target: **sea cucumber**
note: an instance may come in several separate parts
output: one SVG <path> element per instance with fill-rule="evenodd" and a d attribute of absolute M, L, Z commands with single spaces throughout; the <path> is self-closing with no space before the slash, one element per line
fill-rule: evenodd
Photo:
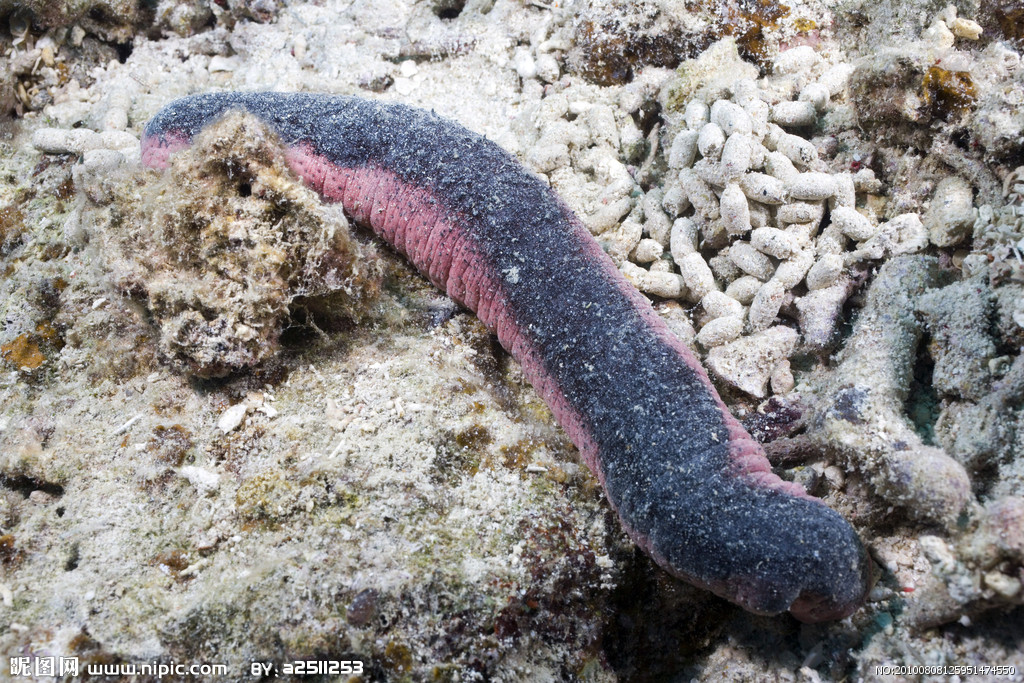
<path fill-rule="evenodd" d="M 340 96 L 268 93 L 222 93 L 191 96 L 170 103 L 145 126 L 141 159 L 152 168 L 164 167 L 171 153 L 188 145 L 197 132 L 230 109 L 242 109 L 265 121 L 284 141 L 291 168 L 328 201 L 340 201 L 352 219 L 367 224 L 452 298 L 478 315 L 522 366 L 526 376 L 551 409 L 599 480 L 630 537 L 667 571 L 762 615 L 789 611 L 808 623 L 844 617 L 860 606 L 870 582 L 870 561 L 853 527 L 821 501 L 773 474 L 761 448 L 729 413 L 696 358 L 669 330 L 647 301 L 619 272 L 576 216 L 552 190 L 491 141 L 433 113 L 405 106 Z"/>

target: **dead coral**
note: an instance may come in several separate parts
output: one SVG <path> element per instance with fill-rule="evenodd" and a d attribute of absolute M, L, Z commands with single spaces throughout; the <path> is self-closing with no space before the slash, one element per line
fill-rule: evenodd
<path fill-rule="evenodd" d="M 1015 438 L 1020 438 L 1019 420 L 1022 413 L 1018 409 L 1024 397 L 1024 357 L 1018 356 L 1005 376 L 995 383 L 993 391 L 976 402 L 951 400 L 944 403 L 935 428 L 937 438 L 947 452 L 971 471 L 984 483 L 988 480 L 997 480 L 995 490 L 1012 488 L 1015 467 L 1014 456 L 1017 451 Z"/>
<path fill-rule="evenodd" d="M 788 6 L 773 0 L 740 0 L 734 3 L 708 3 L 718 9 L 720 19 L 717 25 L 721 35 L 735 37 L 742 56 L 764 68 L 771 63 L 778 50 L 778 37 L 771 34 L 780 28 L 780 21 L 789 15 L 790 10 Z M 797 21 L 794 26 L 800 39 L 817 30 L 816 22 Z"/>
<path fill-rule="evenodd" d="M 733 37 L 743 58 L 765 69 L 779 50 L 781 21 L 788 15 L 791 8 L 774 0 L 741 0 L 723 3 L 701 1 L 680 6 L 671 3 L 646 0 L 640 3 L 596 3 L 580 12 L 574 26 L 573 48 L 568 55 L 569 68 L 601 86 L 631 82 L 635 72 L 646 66 L 675 68 L 684 60 L 697 55 L 712 43 L 724 37 Z M 816 23 L 804 20 L 789 22 L 798 39 L 817 30 Z"/>
<path fill-rule="evenodd" d="M 861 471 L 880 497 L 924 523 L 941 523 L 951 528 L 971 498 L 970 481 L 962 466 L 940 449 L 925 445 L 904 414 L 904 403 L 909 395 L 916 350 L 924 330 L 915 313 L 918 298 L 925 290 L 940 283 L 935 259 L 917 256 L 899 256 L 883 265 L 867 296 L 867 302 L 840 357 L 840 363 L 818 397 L 816 423 L 824 446 L 835 449 L 854 468 Z"/>
<path fill-rule="evenodd" d="M 1021 605 L 1024 599 L 1024 499 L 1017 496 L 1007 496 L 988 504 L 976 513 L 976 520 L 969 531 L 951 544 L 933 536 L 921 536 L 920 545 L 931 564 L 931 574 L 910 602 L 903 621 L 913 629 L 925 629 L 956 620 L 971 619 L 986 611 Z"/>
<path fill-rule="evenodd" d="M 1015 0 L 980 0 L 978 20 L 984 28 L 986 33 L 991 33 L 1006 40 L 1014 45 L 1019 49 L 1024 48 L 1024 6 Z"/>
<path fill-rule="evenodd" d="M 996 355 L 996 344 L 989 334 L 994 303 L 991 290 L 981 276 L 928 292 L 919 299 L 918 309 L 924 314 L 931 337 L 929 350 L 935 361 L 933 385 L 943 395 L 950 395 L 975 400 L 982 398 L 989 391 L 990 362 Z"/>
<path fill-rule="evenodd" d="M 181 370 L 202 377 L 219 376 L 257 364 L 274 353 L 290 313 L 298 307 L 330 311 L 333 316 L 358 318 L 379 291 L 381 271 L 373 252 L 350 239 L 341 210 L 325 206 L 288 171 L 279 141 L 257 120 L 241 114 L 230 114 L 198 136 L 193 147 L 177 155 L 164 177 L 143 183 L 137 202 L 126 196 L 116 203 L 112 222 L 102 235 L 109 265 L 117 286 L 144 301 L 160 328 L 160 351 Z"/>
<path fill-rule="evenodd" d="M 132 39 L 137 29 L 147 22 L 147 4 L 129 0 L 0 0 L 0 18 L 16 13 L 33 26 L 43 30 L 78 25 L 88 33 L 98 36 L 107 41 L 126 43 Z"/>
<path fill-rule="evenodd" d="M 707 26 L 694 26 L 696 17 L 685 20 L 669 11 L 663 4 L 648 0 L 640 3 L 617 2 L 606 5 L 596 3 L 579 14 L 574 26 L 574 48 L 568 53 L 568 63 L 571 70 L 600 85 L 613 85 L 631 82 L 636 70 L 648 65 L 674 68 L 681 60 L 694 55 L 708 45 L 714 38 Z"/>
<path fill-rule="evenodd" d="M 987 272 L 991 284 L 995 286 L 1008 282 L 1020 283 L 1024 282 L 1024 206 L 1024 165 L 1009 173 L 1004 182 L 1004 202 L 982 205 L 977 210 L 974 225 L 973 252 L 964 259 L 965 272 Z M 1024 321 L 1024 312 L 1021 312 L 1018 324 Z"/>

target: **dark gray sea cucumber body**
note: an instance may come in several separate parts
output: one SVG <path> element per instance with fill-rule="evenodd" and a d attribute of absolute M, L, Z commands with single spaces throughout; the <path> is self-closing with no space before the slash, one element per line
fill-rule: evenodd
<path fill-rule="evenodd" d="M 168 105 L 145 127 L 144 144 L 157 145 L 167 136 L 191 137 L 229 108 L 243 108 L 266 121 L 289 146 L 307 146 L 339 169 L 381 169 L 411 188 L 426 190 L 440 213 L 451 217 L 474 245 L 488 294 L 500 310 L 514 330 L 501 340 L 524 365 L 534 383 L 553 382 L 548 402 L 603 482 L 610 501 L 634 539 L 670 571 L 759 613 L 792 612 L 808 622 L 848 615 L 862 600 L 868 581 L 868 561 L 856 533 L 842 517 L 817 500 L 754 483 L 737 470 L 726 411 L 696 360 L 677 343 L 666 342 L 666 328 L 599 250 L 575 216 L 549 188 L 494 143 L 428 111 L 353 98 L 311 95 L 223 93 L 185 98 Z"/>

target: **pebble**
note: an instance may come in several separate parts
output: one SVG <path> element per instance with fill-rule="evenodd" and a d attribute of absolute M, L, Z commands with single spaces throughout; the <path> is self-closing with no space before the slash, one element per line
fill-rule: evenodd
<path fill-rule="evenodd" d="M 791 198 L 803 200 L 823 200 L 832 197 L 835 193 L 836 184 L 832 175 L 827 173 L 811 172 L 805 172 L 791 177 L 785 181 L 786 189 Z"/>
<path fill-rule="evenodd" d="M 178 473 L 182 476 L 199 491 L 203 493 L 208 493 L 216 491 L 219 486 L 220 476 L 216 473 L 197 466 L 185 466 L 178 469 Z"/>
<path fill-rule="evenodd" d="M 869 168 L 862 168 L 852 175 L 856 191 L 866 193 L 877 193 L 881 188 L 881 182 L 876 177 L 873 170 Z"/>
<path fill-rule="evenodd" d="M 777 317 L 787 293 L 787 288 L 778 280 L 773 278 L 762 285 L 751 302 L 748 314 L 748 319 L 752 330 L 759 331 L 769 328 Z"/>
<path fill-rule="evenodd" d="M 781 204 L 785 201 L 786 193 L 784 183 L 778 178 L 764 173 L 753 172 L 743 175 L 739 180 L 739 185 L 749 199 L 766 204 L 775 205 Z"/>
<path fill-rule="evenodd" d="M 741 305 L 749 305 L 761 287 L 763 283 L 755 277 L 748 275 L 744 275 L 730 282 L 725 291 L 727 295 L 737 300 Z"/>
<path fill-rule="evenodd" d="M 664 247 L 656 240 L 648 238 L 640 239 L 633 252 L 634 260 L 638 263 L 650 263 L 659 259 L 664 251 Z"/>
<path fill-rule="evenodd" d="M 941 247 L 953 246 L 961 243 L 971 235 L 974 221 L 973 206 L 973 191 L 971 185 L 965 180 L 957 176 L 948 176 L 940 181 L 936 186 L 930 206 L 925 215 L 923 222 L 927 229 L 930 241 L 935 245 Z"/>
<path fill-rule="evenodd" d="M 713 273 L 701 254 L 696 251 L 685 255 L 677 261 L 683 282 L 694 298 L 700 300 L 710 291 L 718 289 Z"/>
<path fill-rule="evenodd" d="M 895 217 L 880 227 L 880 231 L 892 236 L 892 243 L 889 249 L 893 255 L 918 252 L 928 246 L 928 233 L 924 226 L 920 216 L 916 213 L 905 213 Z"/>
<path fill-rule="evenodd" d="M 706 323 L 696 336 L 696 341 L 706 350 L 733 341 L 740 337 L 744 327 L 743 317 L 727 316 L 713 319 Z"/>
<path fill-rule="evenodd" d="M 54 496 L 41 490 L 37 489 L 29 492 L 28 500 L 33 503 L 39 505 L 47 505 L 55 500 Z"/>
<path fill-rule="evenodd" d="M 751 219 L 748 201 L 746 196 L 738 183 L 732 182 L 727 185 L 722 193 L 720 201 L 720 214 L 726 230 L 730 235 L 738 235 L 751 231 Z"/>
<path fill-rule="evenodd" d="M 774 270 L 771 260 L 762 253 L 757 250 L 748 242 L 739 241 L 730 246 L 729 257 L 740 270 L 761 280 L 766 280 L 771 277 Z"/>
<path fill-rule="evenodd" d="M 208 65 L 208 70 L 210 73 L 225 72 L 232 72 L 238 69 L 239 64 L 239 60 L 233 56 L 214 55 L 210 59 Z"/>
<path fill-rule="evenodd" d="M 952 33 L 957 37 L 972 40 L 977 40 L 981 37 L 983 30 L 981 26 L 975 21 L 958 17 L 952 21 L 949 27 Z"/>
<path fill-rule="evenodd" d="M 896 501 L 905 501 L 911 506 L 912 514 L 923 521 L 943 523 L 947 528 L 955 528 L 956 522 L 969 501 L 973 501 L 970 479 L 962 465 L 954 460 L 940 448 L 919 445 L 905 450 L 894 450 L 888 453 L 886 459 L 887 478 L 882 493 Z"/>
<path fill-rule="evenodd" d="M 672 227 L 670 238 L 670 252 L 674 260 L 679 264 L 686 255 L 696 252 L 697 244 L 698 230 L 696 225 L 693 220 L 687 217 L 683 217 L 675 220 Z"/>
<path fill-rule="evenodd" d="M 823 254 L 807 272 L 806 279 L 807 286 L 809 290 L 817 290 L 834 285 L 843 271 L 844 264 L 844 260 L 842 256 L 838 254 Z"/>
<path fill-rule="evenodd" d="M 668 162 L 670 168 L 676 169 L 692 168 L 698 149 L 698 140 L 700 133 L 694 130 L 684 130 L 677 134 L 669 151 Z"/>
<path fill-rule="evenodd" d="M 873 225 L 869 219 L 851 207 L 835 207 L 831 214 L 831 223 L 844 235 L 858 242 L 868 240 L 878 232 L 878 227 Z"/>
<path fill-rule="evenodd" d="M 716 123 L 709 123 L 700 130 L 697 140 L 697 147 L 702 157 L 712 160 L 718 158 L 721 153 L 724 146 L 726 137 L 724 131 Z"/>
<path fill-rule="evenodd" d="M 736 133 L 751 134 L 753 130 L 753 123 L 749 113 L 740 106 L 727 100 L 718 100 L 711 106 L 710 119 L 712 123 L 717 124 L 726 135 L 732 135 Z"/>
<path fill-rule="evenodd" d="M 785 127 L 805 127 L 813 125 L 817 119 L 817 109 L 813 102 L 803 101 L 783 101 L 771 107 L 771 121 Z"/>
<path fill-rule="evenodd" d="M 751 231 L 750 242 L 754 248 L 763 253 L 781 259 L 787 259 L 797 250 L 796 239 L 790 234 L 777 228 L 769 227 L 761 227 Z"/>
<path fill-rule="evenodd" d="M 225 410 L 221 415 L 217 422 L 217 427 L 226 434 L 237 428 L 242 422 L 248 409 L 245 403 L 239 403 Z"/>
<path fill-rule="evenodd" d="M 701 299 L 700 304 L 710 319 L 725 317 L 742 317 L 743 311 L 743 305 L 734 298 L 725 293 L 715 290 L 706 293 Z"/>
<path fill-rule="evenodd" d="M 1022 584 L 1021 580 L 1015 577 L 1012 577 L 995 570 L 983 574 L 983 579 L 985 587 L 993 591 L 1005 599 L 1013 598 L 1021 592 Z"/>
<path fill-rule="evenodd" d="M 921 37 L 932 44 L 941 49 L 947 49 L 952 48 L 955 42 L 955 36 L 949 29 L 945 22 L 937 19 L 926 29 L 922 32 Z"/>

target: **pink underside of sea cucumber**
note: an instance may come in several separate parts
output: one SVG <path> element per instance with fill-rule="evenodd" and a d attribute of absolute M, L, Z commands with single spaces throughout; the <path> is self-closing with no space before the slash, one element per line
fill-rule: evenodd
<path fill-rule="evenodd" d="M 460 216 L 448 215 L 428 189 L 407 185 L 394 174 L 379 167 L 346 168 L 334 164 L 305 144 L 286 147 L 285 158 L 292 171 L 328 201 L 340 202 L 354 220 L 367 225 L 413 263 L 431 282 L 460 304 L 474 310 L 482 322 L 497 335 L 500 343 L 521 363 L 526 377 L 547 403 L 593 473 L 604 483 L 604 474 L 598 459 L 598 450 L 581 415 L 575 411 L 559 389 L 554 378 L 545 371 L 539 355 L 501 301 L 498 273 L 487 273 Z M 773 489 L 793 496 L 818 501 L 797 484 L 783 480 L 773 473 L 760 445 L 753 441 L 715 392 L 704 368 L 687 347 L 671 332 L 643 295 L 623 281 L 610 259 L 588 234 L 579 236 L 588 258 L 631 300 L 644 321 L 711 390 L 728 431 L 732 473 L 755 486 Z M 154 168 L 165 168 L 172 153 L 188 147 L 191 142 L 183 136 L 168 134 L 162 143 L 157 137 L 143 138 L 142 163 Z M 573 213 L 564 209 L 574 231 L 587 231 Z M 641 535 L 631 533 L 641 546 L 646 545 Z"/>
<path fill-rule="evenodd" d="M 353 218 L 368 225 L 406 257 L 437 286 L 461 304 L 475 311 L 482 322 L 497 335 L 501 345 L 519 360 L 529 381 L 546 401 L 592 471 L 603 481 L 603 472 L 597 461 L 597 448 L 578 413 L 570 406 L 511 316 L 501 302 L 497 276 L 481 266 L 471 239 L 459 217 L 446 215 L 428 190 L 410 186 L 385 169 L 370 167 L 356 169 L 337 167 L 306 144 L 287 148 L 287 161 L 294 172 L 329 201 L 340 201 Z M 773 473 L 760 445 L 753 441 L 714 391 L 714 394 L 728 430 L 733 473 L 755 486 L 771 488 L 791 495 L 817 501 L 799 485 L 781 479 Z M 623 281 L 613 263 L 588 234 L 578 236 L 592 260 L 631 299 L 645 321 L 709 387 L 713 387 L 703 366 L 670 330 L 643 295 Z M 565 210 L 575 232 L 587 230 L 569 210 Z"/>
<path fill-rule="evenodd" d="M 336 166 L 304 145 L 288 148 L 286 158 L 292 170 L 328 201 L 340 201 L 353 218 L 368 225 L 449 296 L 462 305 L 475 310 L 478 317 L 497 336 L 499 341 L 520 363 L 526 377 L 550 407 L 591 470 L 603 481 L 603 473 L 597 462 L 597 447 L 585 426 L 583 418 L 570 405 L 551 376 L 545 370 L 538 354 L 502 302 L 497 275 L 482 268 L 472 238 L 464 228 L 465 221 L 444 211 L 428 190 L 409 186 L 392 173 L 378 167 L 348 168 Z"/>
<path fill-rule="evenodd" d="M 189 147 L 191 143 L 190 139 L 182 135 L 169 134 L 164 136 L 163 141 L 159 138 L 150 136 L 144 136 L 141 145 L 141 161 L 146 166 L 157 169 L 162 169 L 167 166 L 171 155 Z"/>

